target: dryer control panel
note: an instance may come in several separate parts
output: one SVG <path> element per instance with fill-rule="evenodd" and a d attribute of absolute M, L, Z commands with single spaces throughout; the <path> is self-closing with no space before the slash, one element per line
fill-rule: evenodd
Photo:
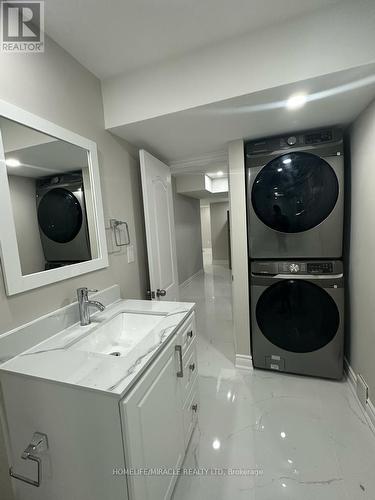
<path fill-rule="evenodd" d="M 312 147 L 323 146 L 342 142 L 342 131 L 337 128 L 324 128 L 326 129 L 321 129 L 304 132 L 287 134 L 286 135 L 250 141 L 245 143 L 245 155 L 248 159 L 252 156 L 267 154 L 286 149 L 290 151 L 294 149 L 302 150 L 306 149 L 307 150 L 311 149 Z"/>

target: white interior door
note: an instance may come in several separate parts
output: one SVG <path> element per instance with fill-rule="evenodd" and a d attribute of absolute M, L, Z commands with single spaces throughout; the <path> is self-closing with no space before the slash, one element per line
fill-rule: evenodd
<path fill-rule="evenodd" d="M 178 283 L 176 249 L 172 190 L 170 168 L 145 150 L 140 150 L 140 159 L 143 197 L 149 269 L 151 297 L 157 300 L 178 300 Z"/>

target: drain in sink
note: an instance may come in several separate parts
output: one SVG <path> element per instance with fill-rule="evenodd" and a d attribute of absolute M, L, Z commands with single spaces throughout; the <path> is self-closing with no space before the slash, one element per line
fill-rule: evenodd
<path fill-rule="evenodd" d="M 117 351 L 113 351 L 115 352 L 111 352 L 110 355 L 115 356 L 121 356 L 121 352 Z"/>

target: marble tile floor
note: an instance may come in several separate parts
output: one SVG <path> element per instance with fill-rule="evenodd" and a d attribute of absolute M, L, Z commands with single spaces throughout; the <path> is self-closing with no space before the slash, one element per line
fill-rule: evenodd
<path fill-rule="evenodd" d="M 197 303 L 198 357 L 200 376 L 200 403 L 199 422 L 190 444 L 184 467 L 193 469 L 190 475 L 180 476 L 175 489 L 173 500 L 282 500 L 362 500 L 375 498 L 375 436 L 346 381 L 338 382 L 255 370 L 247 371 L 234 369 L 234 349 L 232 335 L 230 271 L 224 267 L 207 265 L 205 274 L 198 276 L 181 291 L 181 300 L 192 300 Z"/>

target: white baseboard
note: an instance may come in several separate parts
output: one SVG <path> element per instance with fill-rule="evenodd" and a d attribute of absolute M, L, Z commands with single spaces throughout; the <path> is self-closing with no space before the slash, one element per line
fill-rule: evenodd
<path fill-rule="evenodd" d="M 367 401 L 367 406 L 366 411 L 369 418 L 374 429 L 375 431 L 375 407 L 369 398 Z"/>
<path fill-rule="evenodd" d="M 229 264 L 229 260 L 213 260 L 213 265 L 217 265 L 228 266 Z"/>
<path fill-rule="evenodd" d="M 181 288 L 182 288 L 190 284 L 193 279 L 203 273 L 203 269 L 200 269 L 200 270 L 186 280 L 178 286 Z"/>
<path fill-rule="evenodd" d="M 243 369 L 250 370 L 253 368 L 252 359 L 253 358 L 249 355 L 244 355 L 236 354 L 235 359 L 235 367 L 239 369 Z"/>
<path fill-rule="evenodd" d="M 344 369 L 347 376 L 347 379 L 350 385 L 352 390 L 356 393 L 356 389 L 357 377 L 354 371 L 348 362 L 348 361 L 345 357 L 344 362 Z"/>
<path fill-rule="evenodd" d="M 358 402 L 359 406 L 363 411 L 366 417 L 369 424 L 372 428 L 375 433 L 375 407 L 369 397 L 366 403 L 366 408 L 361 404 L 357 395 L 357 376 L 355 372 L 351 366 L 346 358 L 344 360 L 344 365 L 345 371 L 349 385 L 353 394 Z"/>

